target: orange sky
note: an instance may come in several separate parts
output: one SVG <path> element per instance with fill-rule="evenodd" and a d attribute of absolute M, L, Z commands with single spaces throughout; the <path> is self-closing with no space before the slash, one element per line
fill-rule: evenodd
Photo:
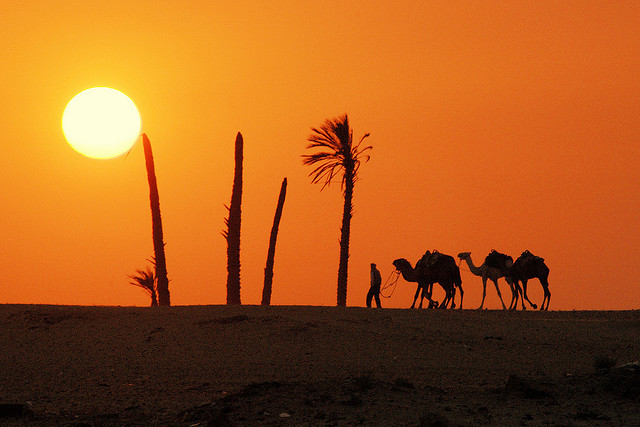
<path fill-rule="evenodd" d="M 493 247 L 516 258 L 525 248 L 545 258 L 550 269 L 551 309 L 640 309 L 640 220 L 640 146 L 640 4 L 636 1 L 525 2 L 327 1 L 309 3 L 296 1 L 260 2 L 250 1 L 190 2 L 178 7 L 176 2 L 25 1 L 3 6 L 0 16 L 0 91 L 2 95 L 0 177 L 0 302 L 106 305 L 148 305 L 148 296 L 128 283 L 127 275 L 144 266 L 153 252 L 147 183 L 141 143 L 125 158 L 92 161 L 67 146 L 59 125 L 65 105 L 76 93 L 93 86 L 110 86 L 127 94 L 137 105 L 154 150 L 164 228 L 172 304 L 224 304 L 226 297 L 226 243 L 221 234 L 233 178 L 233 142 L 239 130 L 245 139 L 242 239 L 242 302 L 259 304 L 269 236 L 282 177 L 289 182 L 276 253 L 272 304 L 335 305 L 342 198 L 338 184 L 322 191 L 308 179 L 309 168 L 301 164 L 311 127 L 347 112 L 357 138 L 369 131 L 374 149 L 356 184 L 347 305 L 364 305 L 371 261 L 377 263 L 385 281 L 399 256 L 415 262 L 428 248 L 451 254 L 469 250 L 478 265 Z M 481 279 L 462 270 L 466 308 L 478 307 L 481 296 Z M 409 307 L 416 285 L 400 281 L 393 297 L 382 301 L 388 307 Z M 530 297 L 539 303 L 543 297 L 536 279 L 530 283 Z M 485 307 L 500 308 L 495 289 L 490 288 Z"/>

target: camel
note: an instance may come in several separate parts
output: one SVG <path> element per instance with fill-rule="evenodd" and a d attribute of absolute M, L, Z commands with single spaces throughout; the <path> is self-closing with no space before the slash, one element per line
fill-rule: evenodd
<path fill-rule="evenodd" d="M 421 293 L 419 308 L 422 308 L 423 299 L 426 297 L 429 301 L 429 307 L 438 304 L 431 299 L 433 284 L 438 283 L 444 289 L 446 296 L 438 308 L 447 308 L 448 304 L 451 303 L 451 308 L 455 308 L 455 297 L 456 287 L 460 288 L 460 308 L 462 308 L 463 300 L 463 294 L 462 283 L 459 269 L 453 257 L 434 251 L 432 255 L 428 250 L 423 257 L 416 264 L 416 268 L 412 267 L 410 262 L 403 258 L 394 260 L 393 264 L 402 275 L 405 280 L 409 282 L 417 282 L 418 285 L 411 308 L 414 308 L 419 294 Z"/>
<path fill-rule="evenodd" d="M 418 276 L 416 268 L 415 270 L 410 262 L 404 258 L 393 260 L 393 264 L 397 271 L 401 273 L 406 282 L 417 282 L 418 284 L 413 302 L 410 308 L 415 308 L 415 304 L 420 293 L 422 291 L 421 299 L 419 304 L 419 308 L 422 308 L 423 300 L 426 295 L 425 292 L 429 285 L 423 278 Z M 429 308 L 431 308 L 436 302 L 431 299 L 430 293 L 427 297 L 429 301 Z M 447 288 L 445 291 L 448 294 Z"/>
<path fill-rule="evenodd" d="M 527 283 L 529 279 L 537 278 L 543 287 L 544 295 L 543 301 L 539 310 L 548 310 L 550 299 L 550 294 L 548 281 L 549 269 L 546 265 L 543 258 L 534 255 L 527 250 L 525 250 L 509 269 L 509 274 L 515 285 L 519 287 L 518 281 L 522 283 L 523 297 L 534 309 L 538 308 L 535 304 L 531 302 L 527 296 Z"/>
<path fill-rule="evenodd" d="M 519 284 L 516 286 L 508 275 L 508 270 L 493 267 L 487 264 L 486 259 L 481 266 L 476 267 L 472 261 L 470 252 L 462 252 L 458 254 L 458 258 L 467 262 L 469 269 L 471 273 L 482 278 L 483 286 L 483 290 L 482 301 L 479 309 L 483 309 L 483 305 L 486 297 L 486 291 L 487 279 L 490 279 L 494 284 L 498 295 L 502 304 L 503 309 L 506 309 L 497 281 L 500 278 L 504 277 L 506 281 L 509 285 L 512 293 L 512 298 L 509 309 L 516 309 L 519 292 Z M 510 262 L 513 265 L 513 259 L 509 256 Z M 522 300 L 522 308 L 525 309 L 524 302 Z"/>

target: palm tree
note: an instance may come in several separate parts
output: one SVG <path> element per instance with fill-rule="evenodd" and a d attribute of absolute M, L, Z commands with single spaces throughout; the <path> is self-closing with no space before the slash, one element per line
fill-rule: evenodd
<path fill-rule="evenodd" d="M 127 276 L 131 279 L 130 284 L 137 286 L 143 289 L 150 294 L 151 300 L 151 306 L 158 306 L 156 288 L 156 279 L 154 270 L 150 267 L 147 267 L 146 270 L 136 270 L 136 274 Z"/>
<path fill-rule="evenodd" d="M 155 275 L 157 279 L 157 284 L 158 302 L 160 306 L 170 306 L 170 295 L 169 291 L 164 246 L 162 224 L 159 203 L 159 196 L 155 172 L 153 155 L 150 142 L 147 136 L 143 133 L 142 135 L 148 181 L 150 190 L 150 204 L 152 216 L 152 226 L 155 266 Z"/>
<path fill-rule="evenodd" d="M 242 183 L 243 163 L 243 138 L 240 132 L 238 132 L 235 143 L 235 167 L 231 201 L 230 206 L 226 208 L 229 210 L 229 215 L 225 222 L 227 229 L 222 233 L 227 241 L 227 269 L 228 273 L 227 282 L 227 305 L 241 305 L 240 290 L 240 241 L 241 219 Z"/>
<path fill-rule="evenodd" d="M 361 147 L 363 140 L 368 137 L 369 133 L 365 134 L 357 144 L 353 145 L 353 132 L 349 125 L 347 114 L 337 118 L 326 120 L 320 128 L 312 128 L 312 134 L 307 140 L 311 142 L 306 149 L 319 149 L 316 153 L 302 156 L 304 165 L 318 165 L 308 176 L 312 176 L 312 183 L 323 183 L 321 190 L 328 186 L 336 176 L 342 175 L 341 184 L 343 190 L 344 200 L 340 244 L 340 257 L 338 273 L 337 296 L 337 306 L 346 306 L 349 249 L 350 225 L 353 212 L 353 190 L 361 160 L 368 161 L 370 156 L 364 153 L 372 148 L 372 146 Z"/>
<path fill-rule="evenodd" d="M 272 290 L 273 269 L 274 265 L 275 250 L 278 231 L 283 209 L 286 194 L 287 180 L 285 176 L 283 180 L 279 196 L 273 224 L 270 236 L 270 240 L 267 257 L 263 290 L 261 305 L 270 305 Z"/>

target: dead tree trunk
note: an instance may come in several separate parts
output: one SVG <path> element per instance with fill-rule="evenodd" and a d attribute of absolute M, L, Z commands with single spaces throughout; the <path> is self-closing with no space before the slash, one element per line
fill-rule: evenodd
<path fill-rule="evenodd" d="M 146 134 L 142 134 L 147 174 L 150 192 L 150 203 L 152 218 L 152 227 L 155 264 L 157 283 L 158 306 L 170 306 L 170 294 L 169 290 L 163 236 L 163 232 L 159 202 L 159 196 L 155 172 L 153 155 L 149 139 Z"/>
<path fill-rule="evenodd" d="M 240 292 L 240 242 L 241 220 L 242 185 L 243 153 L 243 139 L 241 133 L 238 132 L 235 143 L 235 168 L 231 202 L 228 208 L 229 215 L 225 222 L 227 226 L 227 230 L 223 233 L 227 241 L 227 269 L 228 273 L 227 282 L 227 305 L 241 305 Z"/>
<path fill-rule="evenodd" d="M 285 199 L 286 195 L 287 180 L 285 177 L 282 183 L 274 220 L 271 232 L 266 264 L 262 300 L 261 305 L 270 305 L 271 300 L 273 272 L 275 252 L 277 236 Z"/>

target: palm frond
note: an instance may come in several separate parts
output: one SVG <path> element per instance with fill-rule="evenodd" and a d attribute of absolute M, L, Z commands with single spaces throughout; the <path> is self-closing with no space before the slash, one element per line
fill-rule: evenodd
<path fill-rule="evenodd" d="M 322 128 L 323 129 L 312 128 L 312 134 L 307 138 L 310 143 L 306 148 L 327 148 L 334 151 L 339 151 L 341 147 L 341 143 L 337 136 L 328 129 Z"/>
<path fill-rule="evenodd" d="M 357 146 L 352 147 L 353 134 L 350 128 L 347 114 L 337 118 L 326 120 L 320 128 L 312 128 L 312 134 L 307 138 L 310 142 L 306 149 L 317 149 L 321 151 L 302 156 L 304 165 L 319 165 L 308 174 L 312 177 L 312 183 L 323 183 L 322 189 L 330 184 L 336 177 L 341 175 L 341 183 L 344 188 L 345 173 L 347 169 L 357 170 L 359 166 L 359 145 L 368 134 L 361 139 Z"/>
<path fill-rule="evenodd" d="M 361 147 L 362 143 L 370 134 L 366 133 L 357 144 L 353 145 L 353 132 L 350 128 L 347 114 L 337 118 L 326 120 L 320 128 L 312 128 L 312 133 L 307 140 L 311 142 L 306 149 L 319 149 L 320 151 L 310 154 L 303 155 L 303 164 L 311 166 L 317 165 L 309 174 L 312 178 L 312 183 L 323 183 L 321 190 L 330 185 L 337 177 L 341 175 L 341 185 L 343 189 L 347 178 L 346 170 L 350 171 L 354 182 L 358 180 L 357 174 L 361 163 L 369 161 L 370 157 L 366 152 L 372 149 L 372 146 Z"/>
<path fill-rule="evenodd" d="M 130 284 L 137 286 L 144 289 L 151 294 L 152 294 L 155 288 L 155 282 L 156 278 L 154 269 L 147 267 L 145 271 L 140 269 L 136 270 L 136 274 L 130 275 L 128 276 L 130 280 Z"/>

